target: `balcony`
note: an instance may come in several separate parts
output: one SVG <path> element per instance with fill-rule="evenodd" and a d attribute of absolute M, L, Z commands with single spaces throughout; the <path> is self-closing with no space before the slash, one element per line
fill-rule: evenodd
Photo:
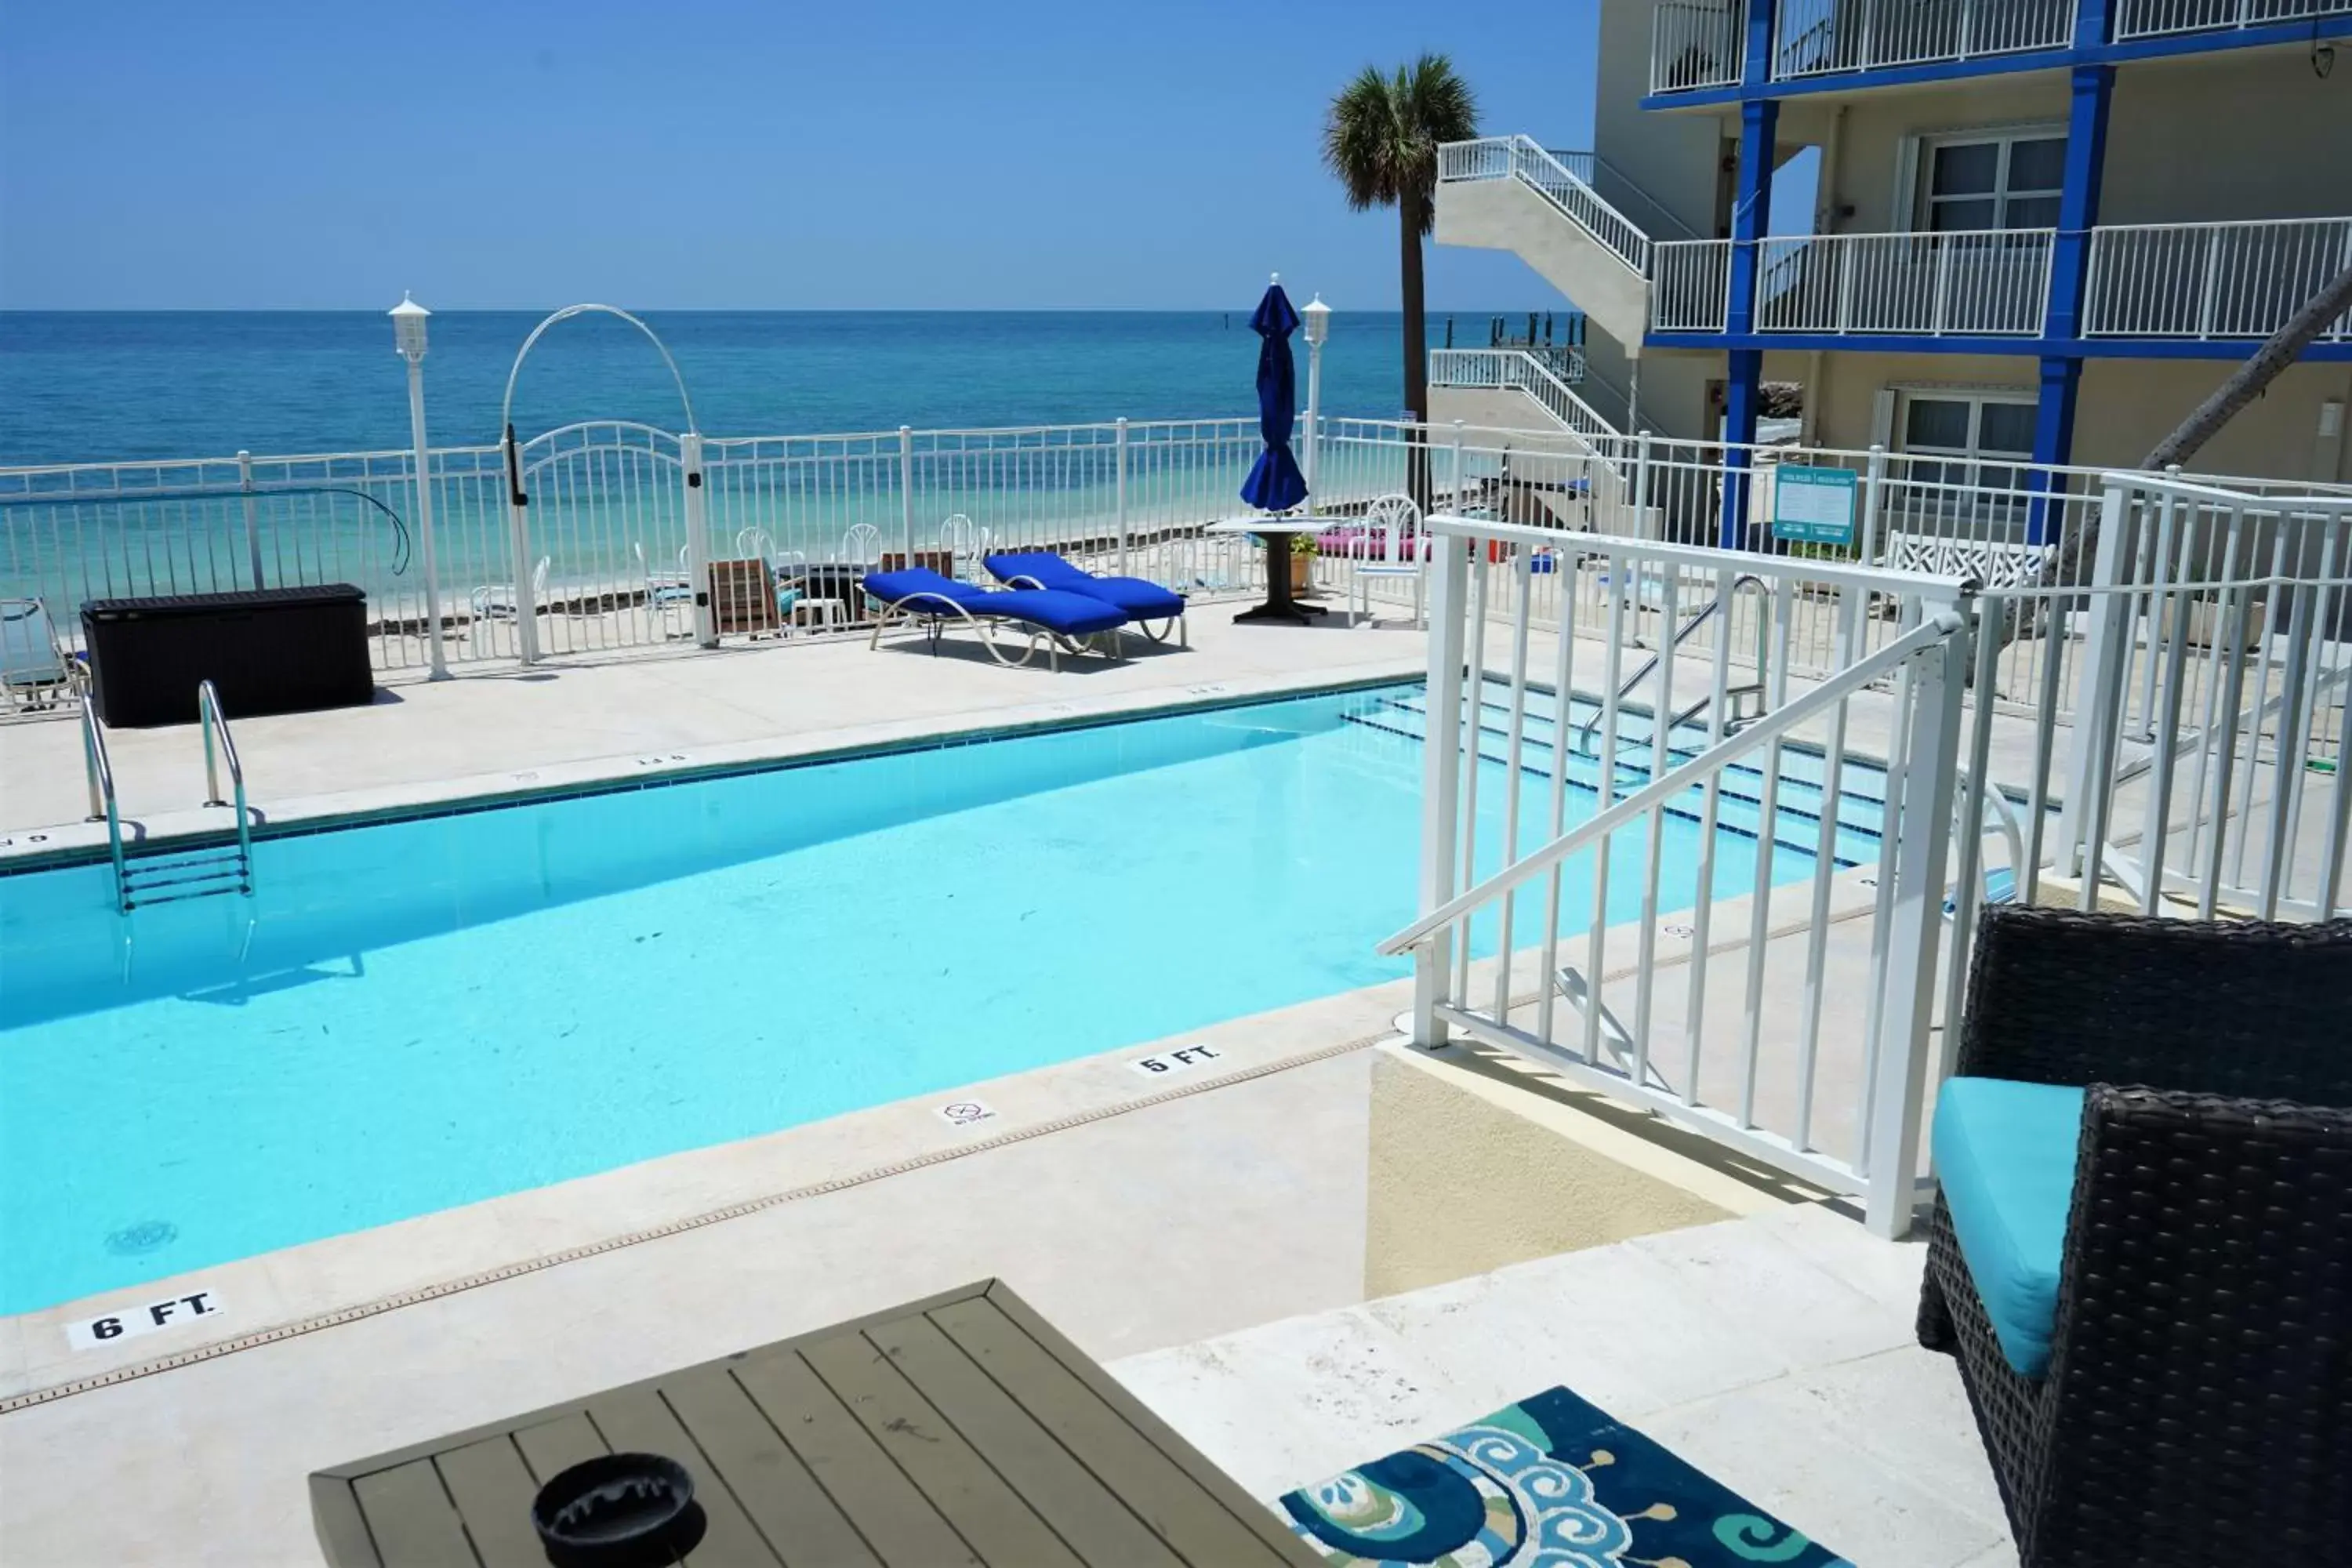
<path fill-rule="evenodd" d="M 2036 229 L 1768 238 L 1762 245 L 1755 325 L 1759 332 L 1943 335 L 2037 336 L 2046 318 L 2054 231 Z"/>
<path fill-rule="evenodd" d="M 1986 352 L 2004 352 L 1994 340 L 2039 341 L 2048 338 L 2056 234 L 2048 228 L 1770 237 L 1759 244 L 1759 279 L 1749 331 L 1757 336 L 1949 339 Z M 2096 345 L 2122 341 L 2248 344 L 2270 336 L 2352 259 L 2352 217 L 2099 228 L 2091 232 L 2079 353 L 2131 352 Z M 1732 241 L 1714 240 L 1654 245 L 1651 334 L 1719 334 L 1729 331 Z M 2322 331 L 2322 346 L 2352 345 L 2352 312 Z"/>
<path fill-rule="evenodd" d="M 2352 217 L 2265 222 L 2105 227 L 2093 230 L 2084 331 L 2085 337 L 2247 341 L 2269 336 L 2352 260 Z M 2323 329 L 2321 342 L 2352 342 L 2352 311 Z"/>
<path fill-rule="evenodd" d="M 2233 31 L 2352 14 L 2352 0 L 2120 0 L 2115 12 L 2114 37 L 2122 41 L 2227 30 Z"/>
<path fill-rule="evenodd" d="M 2014 58 L 2017 69 L 2063 62 L 2045 58 L 2075 47 L 2079 0 L 1776 0 L 1769 79 L 1776 85 L 1833 87 L 1838 77 L 1899 69 L 1942 76 L 2004 68 L 1979 63 Z M 2161 52 L 2287 41 L 2281 30 L 2330 17 L 2352 16 L 2352 0 L 2115 0 L 2107 37 L 2095 41 L 2094 53 L 2124 59 Z M 1719 100 L 1743 81 L 1747 45 L 1741 8 L 1720 0 L 1663 0 L 1654 12 L 1649 91 L 1654 98 L 1691 92 Z M 2189 40 L 2169 49 L 2155 42 L 2167 39 Z"/>

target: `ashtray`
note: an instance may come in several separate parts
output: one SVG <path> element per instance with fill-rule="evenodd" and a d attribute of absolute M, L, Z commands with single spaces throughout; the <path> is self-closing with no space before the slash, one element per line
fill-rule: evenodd
<path fill-rule="evenodd" d="M 693 1482 L 682 1466 L 662 1455 L 617 1453 L 597 1457 L 563 1470 L 541 1487 L 532 1504 L 532 1521 L 550 1561 L 557 1568 L 664 1568 L 689 1552 L 701 1538 L 707 1523 L 702 1510 L 693 1501 Z"/>

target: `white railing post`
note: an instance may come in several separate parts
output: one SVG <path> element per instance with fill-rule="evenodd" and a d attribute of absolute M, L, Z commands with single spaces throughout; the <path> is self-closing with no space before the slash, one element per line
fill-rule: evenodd
<path fill-rule="evenodd" d="M 1464 668 L 1467 557 L 1462 539 L 1450 534 L 1431 532 L 1426 542 L 1436 552 L 1431 574 L 1423 754 L 1423 819 L 1419 888 L 1420 908 L 1425 915 L 1454 898 L 1459 785 L 1463 759 Z M 1446 1044 L 1446 1026 L 1435 1010 L 1446 999 L 1457 930 L 1449 924 L 1432 932 L 1415 947 L 1412 1041 L 1420 1047 L 1434 1049 Z"/>
<path fill-rule="evenodd" d="M 678 438 L 685 486 L 683 514 L 687 538 L 693 626 L 698 646 L 708 648 L 719 646 L 716 614 L 711 589 L 710 546 L 707 527 L 707 494 L 702 459 L 702 437 L 690 430 Z"/>
<path fill-rule="evenodd" d="M 1876 564 L 1876 552 L 1887 462 L 1886 449 L 1883 443 L 1874 443 L 1869 449 L 1869 458 L 1865 471 L 1864 489 L 1860 532 L 1860 563 L 1866 566 Z"/>
<path fill-rule="evenodd" d="M 2120 582 L 2129 506 L 2125 483 L 2112 477 L 2105 482 L 2095 558 L 2089 586 L 2097 591 L 2088 596 L 2086 640 L 2078 675 L 2070 734 L 2066 787 L 2057 831 L 2057 869 L 2061 875 L 2079 875 L 2094 883 L 2100 875 L 2100 845 L 2084 842 L 2084 829 L 2102 814 L 2093 809 L 2092 793 L 2108 788 L 2106 760 L 2112 757 L 2119 715 L 2123 669 L 2132 652 L 2128 624 L 2129 596 L 2110 591 Z M 2067 613 L 2062 603 L 2052 605 L 2051 614 L 2061 618 Z M 2054 716 L 2043 713 L 2038 722 L 2048 725 Z M 2188 526 L 2195 528 L 2194 509 Z"/>
<path fill-rule="evenodd" d="M 1959 744 L 1969 639 L 1963 616 L 1958 626 L 1914 658 L 1909 691 L 1899 824 L 1894 825 L 1893 884 L 1877 1038 L 1868 1045 L 1875 1055 L 1865 1221 L 1872 1232 L 1892 1240 L 1908 1234 L 1916 1204 L 1919 1139 L 1926 1087 Z M 1923 614 L 1958 616 L 1958 601 L 1927 599 Z"/>
<path fill-rule="evenodd" d="M 1116 478 L 1115 495 L 1118 572 L 1121 575 L 1130 575 L 1129 558 L 1130 538 L 1128 495 L 1129 468 L 1129 420 L 1125 416 L 1116 420 L 1115 454 Z"/>
<path fill-rule="evenodd" d="M 262 557 L 258 535 L 257 516 L 251 453 L 241 448 L 236 454 L 240 480 L 244 522 L 253 589 L 259 590 L 265 586 Z"/>
<path fill-rule="evenodd" d="M 1654 531 L 1650 528 L 1648 510 L 1652 462 L 1653 433 L 1643 428 L 1637 435 L 1635 466 L 1633 490 L 1633 536 L 1644 541 L 1664 538 L 1664 527 Z"/>
<path fill-rule="evenodd" d="M 530 554 L 529 498 L 522 482 L 523 468 L 520 444 L 510 425 L 504 437 L 509 501 L 509 538 L 519 661 L 527 666 L 539 658 L 538 593 Z"/>
<path fill-rule="evenodd" d="M 429 679 L 448 679 L 439 596 L 429 450 L 423 397 L 421 354 L 408 360 L 408 384 L 416 493 L 415 513 L 417 518 L 427 629 Z"/>
<path fill-rule="evenodd" d="M 903 425 L 898 428 L 899 445 L 899 484 L 901 499 L 903 547 L 906 558 L 903 566 L 911 567 L 915 563 L 914 455 L 911 426 Z"/>

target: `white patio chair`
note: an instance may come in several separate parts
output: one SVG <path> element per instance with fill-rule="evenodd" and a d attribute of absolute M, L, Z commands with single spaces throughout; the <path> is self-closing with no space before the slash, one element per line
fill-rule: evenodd
<path fill-rule="evenodd" d="M 83 666 L 65 654 L 44 603 L 37 598 L 0 598 L 0 702 L 16 710 L 44 710 L 79 695 L 85 686 Z"/>
<path fill-rule="evenodd" d="M 1413 585 L 1412 626 L 1419 626 L 1423 621 L 1427 551 L 1421 510 L 1408 495 L 1393 494 L 1376 498 L 1366 510 L 1362 537 L 1349 542 L 1347 553 L 1350 567 L 1350 609 L 1353 616 L 1360 597 L 1362 608 L 1359 625 L 1370 625 L 1372 580 L 1411 578 Z"/>
<path fill-rule="evenodd" d="M 677 574 L 656 574 L 642 542 L 633 542 L 632 547 L 645 583 L 644 605 L 646 611 L 649 633 L 656 626 L 665 640 L 673 635 L 671 611 L 677 607 L 690 605 L 694 589 L 682 569 Z"/>
<path fill-rule="evenodd" d="M 949 554 L 955 569 L 951 574 L 960 580 L 980 584 L 983 582 L 983 559 L 990 552 L 992 537 L 992 531 L 977 524 L 967 515 L 956 512 L 943 521 L 938 536 L 939 548 Z"/>
<path fill-rule="evenodd" d="M 855 565 L 878 565 L 881 558 L 881 532 L 875 525 L 861 523 L 851 527 L 843 537 L 839 559 L 840 563 Z"/>
<path fill-rule="evenodd" d="M 513 584 L 509 583 L 477 586 L 469 597 L 474 618 L 478 620 L 513 620 L 519 616 L 521 602 Z M 534 567 L 531 583 L 531 602 L 535 609 L 542 607 L 551 564 L 551 557 L 541 556 Z"/>

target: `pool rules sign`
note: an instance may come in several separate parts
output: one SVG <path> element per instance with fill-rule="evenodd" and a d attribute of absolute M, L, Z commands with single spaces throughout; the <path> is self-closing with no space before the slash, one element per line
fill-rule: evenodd
<path fill-rule="evenodd" d="M 210 1290 L 197 1290 L 187 1295 L 162 1300 L 69 1323 L 67 1330 L 69 1342 L 77 1350 L 99 1349 L 166 1328 L 178 1327 L 209 1318 L 221 1310 L 217 1298 Z"/>
<path fill-rule="evenodd" d="M 1775 470 L 1772 534 L 1776 541 L 1849 549 L 1854 544 L 1856 476 L 1849 469 L 1782 463 Z"/>

